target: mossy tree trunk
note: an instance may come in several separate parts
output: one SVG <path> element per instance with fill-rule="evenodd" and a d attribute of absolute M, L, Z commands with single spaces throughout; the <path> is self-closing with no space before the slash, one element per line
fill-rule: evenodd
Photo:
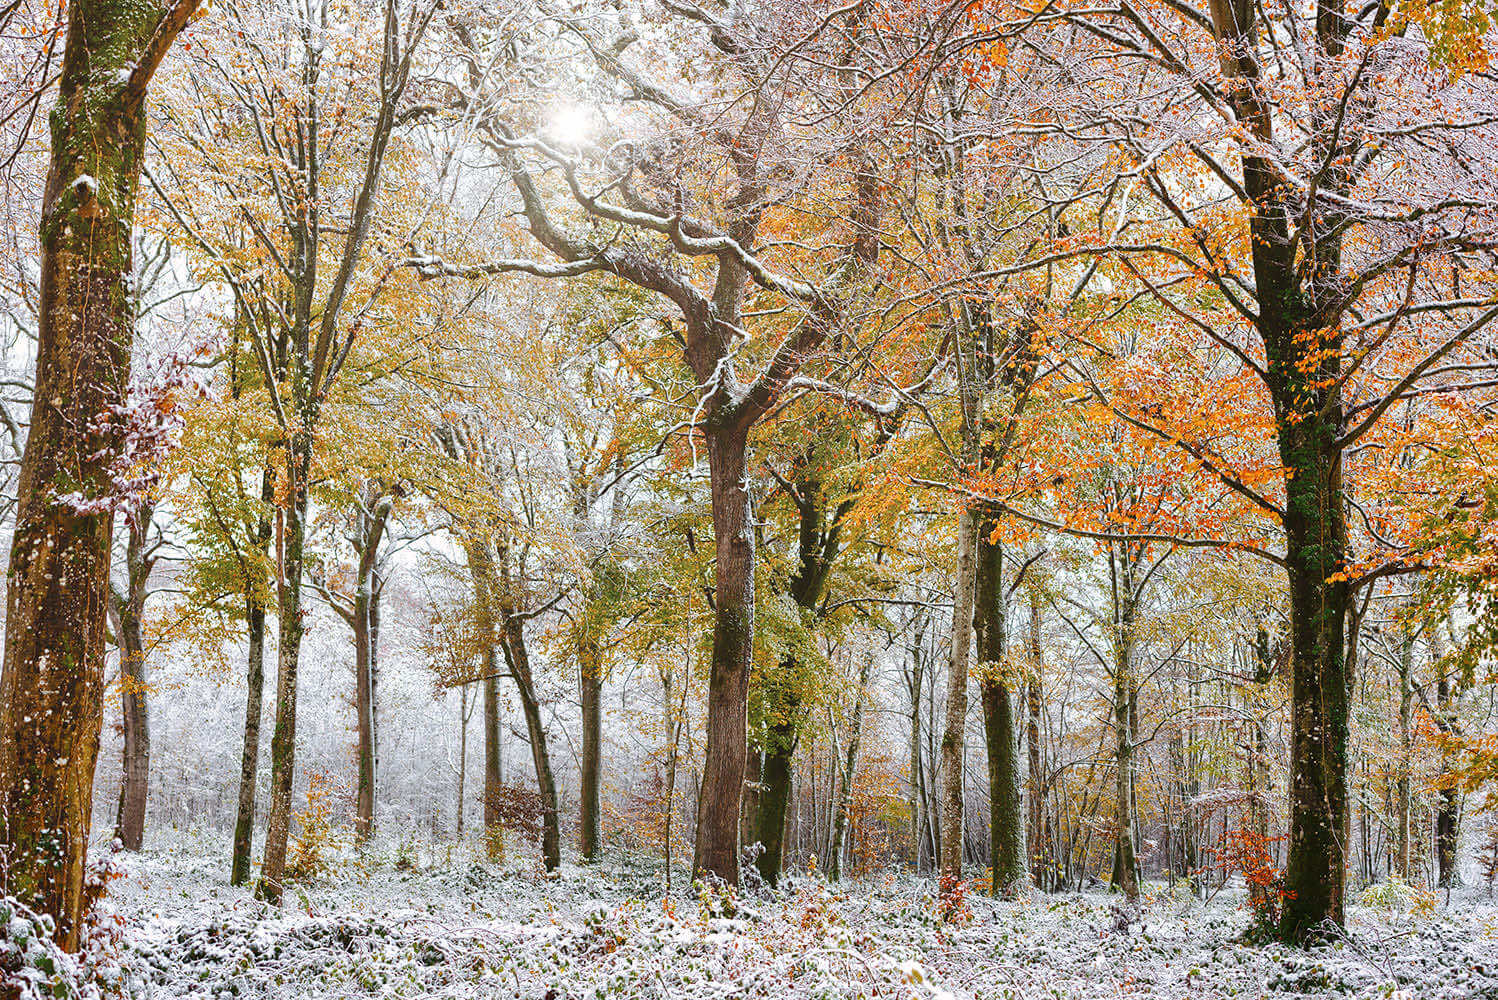
<path fill-rule="evenodd" d="M 975 586 L 974 630 L 988 762 L 990 802 L 990 866 L 992 870 L 991 894 L 1012 895 L 1026 880 L 1016 718 L 1013 695 L 1006 676 L 1007 596 L 1004 589 L 1003 546 L 991 539 L 996 524 L 990 520 L 980 525 Z"/>
<path fill-rule="evenodd" d="M 0 695 L 0 889 L 55 919 L 57 941 L 76 951 L 88 903 L 84 887 L 94 773 L 101 730 L 107 607 L 114 509 L 122 502 L 115 479 L 130 433 L 125 421 L 106 419 L 126 402 L 135 311 L 131 241 L 134 208 L 145 142 L 147 86 L 173 40 L 196 8 L 196 1 L 116 3 L 108 0 L 76 0 L 68 5 L 68 25 L 56 106 L 50 115 L 51 157 L 41 216 L 41 275 L 35 385 L 27 442 L 22 457 L 8 580 L 6 644 Z"/>
<path fill-rule="evenodd" d="M 1345 583 L 1329 580 L 1342 566 L 1345 541 L 1339 474 L 1334 473 L 1331 462 L 1312 459 L 1293 472 L 1289 515 L 1293 650 L 1291 775 L 1290 780 L 1290 837 L 1285 881 L 1286 895 L 1280 933 L 1292 942 L 1314 938 L 1327 925 L 1342 925 L 1349 815 L 1347 781 L 1349 718 L 1349 678 L 1345 668 L 1343 636 L 1347 596 Z"/>
<path fill-rule="evenodd" d="M 766 719 L 759 791 L 755 816 L 755 837 L 762 849 L 755 863 L 764 882 L 776 886 L 783 868 L 784 830 L 794 774 L 793 761 L 805 712 L 803 690 L 808 681 L 806 666 L 794 654 L 783 657 L 775 676 L 764 679 L 762 691 Z M 829 516 L 829 502 L 820 479 L 807 473 L 815 458 L 809 452 L 799 461 L 794 474 L 782 484 L 798 509 L 797 569 L 789 582 L 788 593 L 809 628 L 821 619 L 820 607 L 831 569 L 839 551 L 842 518 L 852 509 L 852 499 L 844 499 Z"/>
<path fill-rule="evenodd" d="M 264 855 L 260 877 L 255 888 L 256 897 L 277 904 L 281 903 L 290 829 L 297 717 L 297 681 L 305 615 L 301 600 L 308 493 L 307 482 L 311 466 L 311 439 L 303 433 L 289 439 L 284 470 L 286 478 L 286 504 L 278 513 L 277 546 L 279 563 L 277 677 L 274 725 L 271 742 L 270 798 Z M 293 393 L 300 380 L 293 376 Z"/>
<path fill-rule="evenodd" d="M 1350 676 L 1345 643 L 1350 591 L 1344 572 L 1348 551 L 1342 457 L 1349 440 L 1345 436 L 1343 315 L 1350 303 L 1341 250 L 1345 206 L 1358 156 L 1356 130 L 1343 131 L 1331 116 L 1318 114 L 1313 135 L 1330 166 L 1317 188 L 1328 195 L 1309 210 L 1284 181 L 1280 163 L 1250 151 L 1241 158 L 1241 191 L 1247 210 L 1256 308 L 1254 323 L 1266 356 L 1262 375 L 1272 403 L 1285 490 L 1284 509 L 1244 487 L 1242 492 L 1282 522 L 1285 535 L 1284 567 L 1289 581 L 1291 677 L 1290 817 L 1284 901 L 1278 933 L 1286 942 L 1303 943 L 1342 923 L 1349 826 L 1347 775 Z M 1224 77 L 1235 82 L 1227 95 L 1244 131 L 1265 149 L 1274 147 L 1274 107 L 1253 81 L 1261 77 L 1259 21 L 1244 0 L 1212 0 L 1210 14 Z M 1343 53 L 1352 22 L 1321 2 L 1315 21 L 1318 50 L 1333 59 Z M 1313 218 L 1326 234 L 1308 242 L 1299 238 L 1301 220 Z"/>
<path fill-rule="evenodd" d="M 579 685 L 582 722 L 582 739 L 580 767 L 581 800 L 580 805 L 580 836 L 581 858 L 591 864 L 601 859 L 602 845 L 601 816 L 601 798 L 602 688 L 603 684 L 602 651 L 596 637 L 590 633 L 582 637 L 578 644 Z"/>
<path fill-rule="evenodd" d="M 1287 496 L 1284 518 L 1291 612 L 1290 629 L 1292 679 L 1289 842 L 1280 935 L 1290 942 L 1305 942 L 1342 923 L 1348 841 L 1349 803 L 1347 781 L 1350 677 L 1345 638 L 1350 593 L 1344 574 L 1347 544 L 1340 446 L 1341 403 L 1334 376 L 1342 365 L 1335 339 L 1317 331 L 1312 317 L 1265 333 Z M 1274 310 L 1266 302 L 1259 325 L 1265 329 Z M 1325 357 L 1310 353 L 1325 347 Z M 1261 299 L 1270 287 L 1261 283 Z"/>
<path fill-rule="evenodd" d="M 1115 848 L 1111 883 L 1131 904 L 1138 901 L 1140 890 L 1135 824 L 1134 767 L 1137 689 L 1134 667 L 1138 592 L 1135 586 L 1139 552 L 1126 543 L 1121 554 L 1109 547 L 1113 601 L 1113 709 L 1115 733 Z"/>
<path fill-rule="evenodd" d="M 755 837 L 761 848 L 755 863 L 762 879 L 770 886 L 777 885 L 783 869 L 785 827 L 793 780 L 792 764 L 798 741 L 799 727 L 795 721 L 786 719 L 772 722 L 766 729 L 760 779 L 761 785 L 755 821 Z M 799 699 L 788 697 L 780 700 L 776 710 L 800 714 Z"/>

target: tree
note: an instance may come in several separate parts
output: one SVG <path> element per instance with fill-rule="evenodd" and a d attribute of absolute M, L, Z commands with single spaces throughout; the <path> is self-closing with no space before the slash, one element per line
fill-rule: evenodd
<path fill-rule="evenodd" d="M 629 171 L 644 183 L 629 182 L 619 203 L 588 193 L 579 150 L 549 142 L 540 129 L 488 112 L 480 120 L 483 137 L 513 182 L 528 233 L 550 259 L 503 258 L 465 265 L 427 254 L 409 261 L 425 275 L 480 279 L 513 272 L 557 279 L 602 271 L 662 297 L 675 306 L 682 357 L 697 380 L 700 418 L 693 417 L 705 445 L 711 482 L 716 561 L 714 648 L 710 674 L 706 751 L 693 871 L 734 884 L 738 882 L 740 805 L 747 764 L 746 716 L 754 634 L 754 548 L 747 454 L 750 429 L 770 411 L 807 357 L 841 327 L 861 274 L 877 257 L 878 186 L 863 159 L 840 158 L 855 201 L 855 233 L 845 242 L 819 285 L 777 271 L 755 252 L 767 214 L 783 196 L 772 188 L 779 164 L 793 156 L 794 126 L 782 116 L 783 101 L 755 100 L 712 123 L 700 148 L 637 143 Z M 764 45 L 765 38 L 780 44 L 790 33 L 758 31 L 736 7 L 726 22 L 696 7 L 679 15 L 678 38 L 695 29 L 705 33 L 708 57 L 740 86 L 762 93 L 798 86 L 790 68 L 822 74 L 842 59 L 840 35 L 828 29 L 782 53 Z M 578 33 L 604 78 L 623 97 L 638 97 L 667 122 L 703 128 L 711 116 L 700 101 L 675 97 L 667 88 L 651 82 L 622 57 L 634 39 L 598 40 L 569 19 L 566 29 Z M 800 316 L 747 382 L 739 377 L 745 305 L 752 290 L 787 302 Z M 540 170 L 556 171 L 564 181 L 569 209 L 580 211 L 590 224 L 628 233 L 628 240 L 601 243 L 589 229 L 568 230 L 539 176 Z M 689 199 L 681 187 L 693 160 L 726 165 L 731 179 L 729 192 L 703 191 Z M 455 22 L 455 32 L 470 67 L 489 63 L 470 28 Z M 688 201 L 717 211 L 718 217 L 683 209 Z M 798 184 L 805 175 L 786 164 Z"/>
<path fill-rule="evenodd" d="M 5 654 L 0 694 L 0 888 L 56 920 L 56 936 L 65 949 L 77 949 L 85 913 L 84 883 L 93 778 L 101 727 L 105 627 L 112 528 L 131 447 L 132 421 L 125 419 L 134 310 L 131 229 L 145 141 L 147 87 L 166 53 L 197 7 L 196 0 L 121 6 L 107 2 L 71 3 L 56 107 L 51 118 L 52 151 L 42 218 L 42 281 L 35 388 L 29 434 L 23 456 L 9 577 Z"/>
<path fill-rule="evenodd" d="M 366 842 L 375 830 L 376 738 L 376 689 L 378 646 L 378 607 L 386 576 L 379 572 L 382 543 L 401 488 L 390 488 L 376 479 L 367 479 L 355 493 L 352 531 L 348 538 L 357 556 L 348 593 L 337 590 L 315 572 L 310 578 L 329 606 L 351 627 L 355 650 L 355 706 L 357 739 L 355 797 L 355 831 L 360 844 Z"/>
<path fill-rule="evenodd" d="M 863 656 L 854 688 L 854 708 L 840 776 L 840 790 L 835 807 L 832 834 L 828 854 L 828 878 L 834 882 L 841 881 L 842 872 L 842 857 L 850 819 L 850 810 L 853 794 L 862 733 L 865 704 L 873 658 L 867 650 Z"/>
<path fill-rule="evenodd" d="M 789 409 L 784 420 L 796 438 L 786 472 L 768 467 L 794 512 L 793 530 L 785 533 L 795 541 L 787 579 L 771 590 L 771 601 L 783 590 L 799 616 L 773 643 L 765 632 L 779 624 L 761 617 L 760 648 L 776 646 L 774 669 L 762 671 L 756 687 L 761 730 L 761 764 L 752 838 L 761 846 L 755 865 L 766 884 L 778 885 L 783 861 L 786 816 L 793 785 L 793 765 L 804 721 L 827 681 L 820 676 L 817 634 L 831 627 L 832 581 L 837 561 L 862 540 L 848 526 L 866 478 L 859 427 L 834 417 L 824 406 L 805 418 L 798 409 Z M 877 430 L 868 448 L 876 457 L 899 430 L 901 413 L 896 412 Z M 856 755 L 856 739 L 849 748 Z"/>
<path fill-rule="evenodd" d="M 1327 0 L 1308 8 L 1262 12 L 1240 3 L 1068 9 L 1044 44 L 1075 67 L 1081 37 L 1098 71 L 1078 78 L 1076 117 L 1084 128 L 1101 122 L 1100 143 L 1078 143 L 1069 123 L 1052 131 L 1057 156 L 1068 152 L 1081 168 L 1124 150 L 1113 174 L 1151 199 L 1151 212 L 1116 201 L 1114 181 L 1101 180 L 1096 199 L 1052 199 L 1057 211 L 1077 224 L 1054 253 L 1090 259 L 1100 252 L 1122 267 L 1131 296 L 1146 296 L 1168 317 L 1156 330 L 1172 343 L 1171 374 L 1212 380 L 1216 387 L 1180 411 L 1161 407 L 1157 399 L 1099 394 L 1119 420 L 1172 442 L 1277 530 L 1284 553 L 1260 551 L 1283 567 L 1289 587 L 1293 730 L 1290 829 L 1281 937 L 1301 943 L 1342 922 L 1348 839 L 1348 614 L 1353 595 L 1378 576 L 1408 568 L 1410 552 L 1382 546 L 1374 512 L 1350 531 L 1348 517 L 1369 443 L 1387 433 L 1391 406 L 1437 394 L 1459 400 L 1469 385 L 1442 377 L 1480 359 L 1462 354 L 1495 315 L 1486 261 L 1494 243 L 1490 227 L 1471 221 L 1498 201 L 1488 168 L 1467 159 L 1462 134 L 1486 124 L 1487 109 L 1452 79 L 1410 29 L 1420 16 L 1377 3 L 1350 13 Z M 1117 66 L 1149 67 L 1142 97 L 1117 114 Z M 1260 433 L 1274 441 L 1275 469 L 1266 475 L 1250 454 Z M 1203 128 L 1175 131 L 1188 118 Z"/>
<path fill-rule="evenodd" d="M 124 565 L 125 577 L 120 583 L 111 582 L 108 611 L 120 659 L 120 676 L 123 725 L 123 766 L 115 830 L 125 850 L 141 851 L 149 781 L 150 738 L 143 622 L 149 581 L 165 541 L 155 520 L 155 504 L 146 500 L 127 512 L 127 536 Z"/>
<path fill-rule="evenodd" d="M 487 432 L 476 420 L 444 422 L 436 431 L 437 440 L 448 456 L 475 477 L 475 492 L 484 498 L 454 517 L 454 527 L 463 548 L 472 582 L 484 674 L 477 679 L 485 682 L 486 759 L 486 827 L 499 828 L 498 695 L 492 685 L 501 674 L 495 651 L 504 657 L 504 672 L 515 684 L 526 724 L 539 797 L 543 860 L 549 872 L 561 866 L 561 842 L 556 787 L 541 707 L 542 701 L 525 636 L 526 623 L 547 609 L 530 607 L 526 575 L 528 544 L 518 537 L 519 527 L 504 509 L 506 483 L 522 492 L 521 511 L 533 513 L 536 505 L 525 498 L 529 483 L 521 482 L 522 470 L 506 468 Z M 554 607 L 562 595 L 558 594 L 547 604 Z"/>
<path fill-rule="evenodd" d="M 183 583 L 187 601 L 202 611 L 242 620 L 246 642 L 246 705 L 229 884 L 242 885 L 249 881 L 259 767 L 267 616 L 274 610 L 272 585 L 277 569 L 270 550 L 273 532 L 274 477 L 271 465 L 271 435 L 263 422 L 263 403 L 255 391 L 257 365 L 245 337 L 242 318 L 236 314 L 227 348 L 218 362 L 226 384 L 223 394 L 204 396 L 186 412 L 170 493 L 171 507 L 186 539 Z"/>
<path fill-rule="evenodd" d="M 260 77 L 244 75 L 238 50 L 199 52 L 192 80 L 199 115 L 176 122 L 174 140 L 194 155 L 190 166 L 202 171 L 235 210 L 229 227 L 207 213 L 211 205 L 157 188 L 174 223 L 205 262 L 205 270 L 229 290 L 252 343 L 270 415 L 280 433 L 275 471 L 278 624 L 276 714 L 271 746 L 271 796 L 264 861 L 256 894 L 274 903 L 282 898 L 295 759 L 297 674 L 304 627 L 302 596 L 311 487 L 318 432 L 362 331 L 382 325 L 370 316 L 395 271 L 390 264 L 370 275 L 369 258 L 383 235 L 376 224 L 390 143 L 408 110 L 405 97 L 416 55 L 436 6 L 390 0 L 375 6 L 381 22 L 376 55 L 365 36 L 324 31 L 330 11 L 319 5 L 304 10 L 230 11 L 244 33 L 262 32 L 283 13 L 293 30 L 267 32 L 279 45 L 253 49 Z M 362 129 L 339 129 L 331 124 L 349 112 L 350 102 L 367 106 Z M 348 224 L 330 228 L 324 216 L 343 216 Z M 332 281 L 318 279 L 324 266 L 331 267 Z M 218 134 L 202 131 L 217 116 Z"/>

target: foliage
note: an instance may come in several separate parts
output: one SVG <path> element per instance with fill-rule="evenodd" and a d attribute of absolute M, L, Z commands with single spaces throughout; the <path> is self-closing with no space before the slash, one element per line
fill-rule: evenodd
<path fill-rule="evenodd" d="M 50 915 L 37 914 L 15 898 L 0 897 L 0 991 L 17 1000 L 102 1000 L 109 997 L 136 996 L 142 985 L 132 971 L 121 963 L 121 949 L 125 931 L 124 922 L 116 915 L 90 906 L 90 916 L 82 937 L 82 945 L 77 953 L 67 953 L 53 941 L 53 921 Z"/>
<path fill-rule="evenodd" d="M 1370 886 L 1359 895 L 1363 906 L 1395 912 L 1410 912 L 1428 916 L 1434 910 L 1436 897 L 1434 892 L 1409 885 L 1396 876 Z"/>
<path fill-rule="evenodd" d="M 541 796 L 531 789 L 508 783 L 502 783 L 491 793 L 486 790 L 485 809 L 492 808 L 495 812 L 500 830 L 512 830 L 528 841 L 539 841 L 541 834 L 541 822 L 544 812 Z M 503 859 L 502 839 L 498 851 L 490 851 L 498 861 Z"/>
<path fill-rule="evenodd" d="M 1267 937 L 1278 924 L 1286 894 L 1292 891 L 1285 888 L 1283 870 L 1274 864 L 1274 845 L 1284 839 L 1268 837 L 1251 829 L 1241 828 L 1224 830 L 1217 845 L 1208 849 L 1213 858 L 1213 866 L 1224 875 L 1241 877 L 1248 892 L 1247 901 L 1253 911 L 1256 930 Z M 1366 898 L 1363 905 L 1373 905 Z"/>
<path fill-rule="evenodd" d="M 327 878 L 335 871 L 337 852 L 344 839 L 344 832 L 334 825 L 335 814 L 342 799 L 346 797 L 346 786 L 327 772 L 315 771 L 309 775 L 305 804 L 295 815 L 297 829 L 286 871 L 287 877 L 300 882 L 315 882 Z"/>

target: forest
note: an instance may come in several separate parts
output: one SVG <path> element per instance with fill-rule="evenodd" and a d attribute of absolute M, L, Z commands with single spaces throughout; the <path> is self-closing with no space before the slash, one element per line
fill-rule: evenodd
<path fill-rule="evenodd" d="M 1498 998 L 1498 7 L 1475 0 L 0 0 L 0 539 L 8 555 L 0 697 L 0 999 L 418 997 L 989 1000 L 1224 997 Z"/>

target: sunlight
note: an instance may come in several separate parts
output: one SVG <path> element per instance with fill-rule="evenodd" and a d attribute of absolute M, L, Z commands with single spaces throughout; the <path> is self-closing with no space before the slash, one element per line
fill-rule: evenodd
<path fill-rule="evenodd" d="M 545 138 L 554 144 L 563 148 L 577 150 L 588 143 L 592 129 L 592 118 L 591 109 L 584 105 L 569 102 L 557 105 L 552 111 L 544 133 Z"/>

